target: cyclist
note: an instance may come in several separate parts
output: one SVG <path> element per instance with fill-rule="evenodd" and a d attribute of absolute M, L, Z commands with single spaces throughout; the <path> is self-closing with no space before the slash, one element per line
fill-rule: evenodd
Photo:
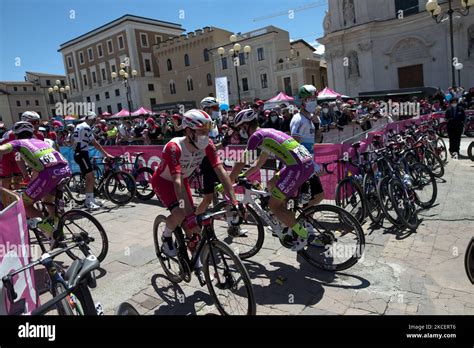
<path fill-rule="evenodd" d="M 259 171 L 271 154 L 275 156 L 285 165 L 266 185 L 271 193 L 268 205 L 270 209 L 281 222 L 292 229 L 294 238 L 292 250 L 297 251 L 305 247 L 309 239 L 312 245 L 320 246 L 319 240 L 309 235 L 308 230 L 301 224 L 296 221 L 294 212 L 287 209 L 286 203 L 287 199 L 295 196 L 300 188 L 315 172 L 315 164 L 312 156 L 306 148 L 288 135 L 274 129 L 260 129 L 258 123 L 258 113 L 251 109 L 247 109 L 238 113 L 234 120 L 234 126 L 240 129 L 241 136 L 248 139 L 247 148 L 243 155 L 236 163 L 230 175 L 231 180 L 236 180 L 239 174 L 245 165 L 250 151 L 261 149 L 262 151 L 254 165 L 241 175 L 248 177 Z"/>
<path fill-rule="evenodd" d="M 94 186 L 95 180 L 93 168 L 89 155 L 89 146 L 92 145 L 107 158 L 113 158 L 113 156 L 109 155 L 96 140 L 93 135 L 91 127 L 94 123 L 97 117 L 97 115 L 92 111 L 87 112 L 83 122 L 76 126 L 73 136 L 75 146 L 74 159 L 79 166 L 82 174 L 85 178 L 86 184 L 85 192 L 86 196 L 85 207 L 88 209 L 95 210 L 100 208 L 104 203 L 94 199 Z"/>
<path fill-rule="evenodd" d="M 0 146 L 0 155 L 17 152 L 32 171 L 32 177 L 22 197 L 25 207 L 26 213 L 30 227 L 38 226 L 51 240 L 54 227 L 48 220 L 34 219 L 43 217 L 41 211 L 35 208 L 34 203 L 40 200 L 46 202 L 53 203 L 55 198 L 54 193 L 58 184 L 62 179 L 70 177 L 71 173 L 66 159 L 57 151 L 56 151 L 43 141 L 33 138 L 34 126 L 28 122 L 20 121 L 15 124 L 13 128 L 13 132 L 16 138 L 8 143 Z M 47 206 L 50 217 L 54 215 L 54 207 L 50 205 Z M 40 224 L 37 220 L 42 220 Z"/>
<path fill-rule="evenodd" d="M 315 134 L 315 126 L 313 122 L 314 114 L 317 107 L 317 89 L 312 85 L 303 85 L 299 90 L 299 96 L 302 102 L 300 112 L 294 115 L 290 123 L 290 131 L 291 137 L 303 145 L 307 149 L 310 154 L 314 154 Z M 324 198 L 324 191 L 319 177 L 315 175 L 311 178 L 309 183 L 312 196 L 311 200 L 308 205 L 312 206 L 320 203 Z M 315 168 L 319 170 L 321 168 L 317 167 Z"/>
<path fill-rule="evenodd" d="M 209 138 L 209 132 L 212 122 L 210 116 L 202 110 L 192 109 L 183 114 L 181 127 L 184 131 L 185 136 L 171 139 L 164 147 L 161 162 L 152 178 L 152 186 L 156 194 L 171 213 L 166 220 L 166 226 L 162 236 L 164 253 L 173 258 L 177 253 L 172 238 L 172 231 L 184 221 L 183 226 L 187 236 L 192 240 L 189 244 L 191 250 L 197 245 L 200 237 L 191 193 L 188 178 L 201 163 L 205 155 L 209 159 L 209 163 L 222 183 L 226 192 L 231 199 L 234 211 L 238 211 L 238 203 L 230 180 L 217 155 L 215 146 Z"/>

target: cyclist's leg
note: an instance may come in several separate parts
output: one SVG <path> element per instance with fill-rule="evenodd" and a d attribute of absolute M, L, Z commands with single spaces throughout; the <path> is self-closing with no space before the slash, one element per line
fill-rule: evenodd
<path fill-rule="evenodd" d="M 203 197 L 202 201 L 199 205 L 196 210 L 196 215 L 199 215 L 205 212 L 212 202 L 213 200 L 216 182 L 218 183 L 220 182 L 214 170 L 211 165 L 206 155 L 203 160 L 201 167 L 201 173 L 203 177 Z"/>
<path fill-rule="evenodd" d="M 87 205 L 94 201 L 94 189 L 95 179 L 94 174 L 93 167 L 90 160 L 88 151 L 82 151 L 74 153 L 74 159 L 79 166 L 82 174 L 85 178 L 86 184 L 85 190 L 86 198 L 86 205 Z"/>
<path fill-rule="evenodd" d="M 308 162 L 310 163 L 299 165 L 291 166 L 283 168 L 280 172 L 275 186 L 272 190 L 272 196 L 269 201 L 269 207 L 270 209 L 282 223 L 289 227 L 299 236 L 303 238 L 308 238 L 308 231 L 300 224 L 296 221 L 294 212 L 287 209 L 286 202 L 287 199 L 294 196 L 298 191 L 299 187 L 310 178 L 314 171 L 313 162 Z"/>
<path fill-rule="evenodd" d="M 311 201 L 308 204 L 308 206 L 313 206 L 319 204 L 324 198 L 324 191 L 319 177 L 315 175 L 310 178 L 310 186 L 312 197 Z"/>

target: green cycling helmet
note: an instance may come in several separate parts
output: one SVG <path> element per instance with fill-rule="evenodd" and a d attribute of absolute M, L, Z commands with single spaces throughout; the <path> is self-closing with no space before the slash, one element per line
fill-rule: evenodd
<path fill-rule="evenodd" d="M 301 99 L 311 97 L 317 95 L 318 92 L 316 87 L 312 85 L 303 85 L 303 86 L 299 88 L 298 94 Z"/>

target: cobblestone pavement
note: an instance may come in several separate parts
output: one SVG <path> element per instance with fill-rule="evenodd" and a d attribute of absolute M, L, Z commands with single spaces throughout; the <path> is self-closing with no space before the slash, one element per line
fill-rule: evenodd
<path fill-rule="evenodd" d="M 363 260 L 350 269 L 340 273 L 333 274 L 316 269 L 285 248 L 267 232 L 264 247 L 253 259 L 245 262 L 251 276 L 257 303 L 257 313 L 263 315 L 298 314 L 318 315 L 359 314 L 474 314 L 474 287 L 468 282 L 464 269 L 464 252 L 469 241 L 474 234 L 474 206 L 473 193 L 474 163 L 467 159 L 449 160 L 443 180 L 438 180 L 438 196 L 436 206 L 421 213 L 423 221 L 415 234 L 401 235 L 388 229 L 370 230 L 368 224 L 364 226 L 367 243 Z M 118 305 L 125 300 L 132 303 L 142 315 L 178 315 L 217 313 L 206 287 L 201 287 L 195 278 L 189 283 L 173 284 L 166 279 L 154 251 L 152 232 L 154 217 L 168 212 L 153 201 L 145 204 L 137 202 L 118 208 L 112 206 L 95 214 L 107 231 L 110 242 L 109 254 L 103 264 L 104 274 L 98 281 L 98 287 L 92 291 L 94 299 L 102 304 L 107 314 L 113 314 Z M 464 154 L 470 141 L 463 138 L 462 149 Z"/>

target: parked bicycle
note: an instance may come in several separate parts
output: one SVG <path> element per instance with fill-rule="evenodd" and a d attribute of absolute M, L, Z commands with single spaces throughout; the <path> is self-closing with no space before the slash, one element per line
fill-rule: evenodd
<path fill-rule="evenodd" d="M 13 315 L 26 314 L 26 304 L 24 299 L 17 300 L 18 296 L 14 287 L 14 277 L 18 276 L 23 272 L 40 265 L 44 266 L 47 271 L 48 277 L 46 284 L 53 297 L 53 298 L 31 312 L 30 315 L 43 315 L 55 308 L 60 315 L 98 315 L 97 308 L 102 306 L 94 304 L 89 288 L 95 288 L 97 284 L 94 273 L 100 266 L 100 262 L 93 254 L 89 254 L 85 259 L 76 259 L 66 271 L 54 260 L 58 256 L 64 253 L 67 253 L 76 248 L 82 249 L 84 252 L 88 252 L 87 244 L 92 240 L 84 233 L 74 237 L 74 243 L 61 249 L 51 253 L 44 253 L 39 259 L 28 264 L 2 277 L 3 287 L 6 289 L 5 294 L 12 305 L 14 309 Z M 4 303 L 6 299 L 2 299 Z"/>
<path fill-rule="evenodd" d="M 118 205 L 124 205 L 129 203 L 134 197 L 137 190 L 137 186 L 134 177 L 130 174 L 119 168 L 126 163 L 124 157 L 116 157 L 110 160 L 97 157 L 93 157 L 92 160 L 93 167 L 96 174 L 96 183 L 94 189 L 95 195 L 102 197 Z M 85 191 L 86 183 L 85 178 L 82 173 L 76 172 L 72 176 L 69 186 L 71 192 L 76 203 L 80 205 L 85 204 Z M 99 166 L 98 160 L 101 161 Z M 103 165 L 104 169 L 101 168 Z"/>
<path fill-rule="evenodd" d="M 132 169 L 131 174 L 135 180 L 137 189 L 136 194 L 137 198 L 144 201 L 149 200 L 155 195 L 151 183 L 151 179 L 154 173 L 153 169 L 146 166 L 144 159 L 142 159 L 144 152 L 134 152 L 135 160 Z M 127 164 L 132 164 L 130 163 L 124 163 Z"/>
<path fill-rule="evenodd" d="M 156 254 L 166 274 L 171 282 L 176 283 L 184 281 L 190 283 L 193 270 L 196 274 L 201 286 L 207 285 L 210 294 L 219 312 L 224 315 L 256 315 L 256 306 L 254 294 L 249 274 L 239 258 L 227 244 L 218 240 L 212 223 L 213 219 L 227 212 L 225 210 L 207 214 L 203 214 L 197 217 L 198 224 L 202 227 L 202 237 L 191 257 L 188 248 L 189 239 L 185 238 L 181 226 L 173 231 L 175 246 L 178 252 L 176 257 L 169 257 L 162 251 L 161 238 L 166 222 L 166 217 L 162 215 L 156 217 L 153 229 L 153 235 Z M 200 258 L 204 279 L 200 275 L 199 262 Z"/>

